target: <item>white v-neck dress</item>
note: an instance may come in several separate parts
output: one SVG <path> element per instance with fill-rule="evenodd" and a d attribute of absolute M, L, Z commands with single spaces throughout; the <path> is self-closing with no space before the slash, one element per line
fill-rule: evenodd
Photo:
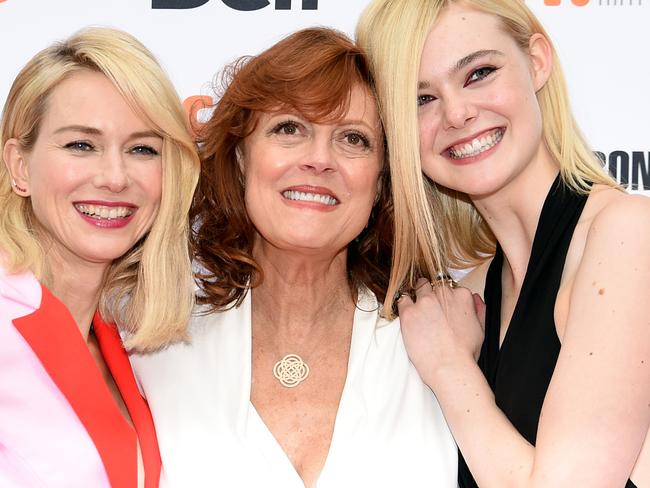
<path fill-rule="evenodd" d="M 131 356 L 132 364 L 153 414 L 163 461 L 163 488 L 304 488 L 302 481 L 287 457 L 250 402 L 251 378 L 251 302 L 249 293 L 240 306 L 229 311 L 194 317 L 190 329 L 191 343 L 173 345 L 157 353 Z M 347 377 L 336 418 L 330 449 L 317 483 L 318 488 L 373 487 L 448 488 L 457 486 L 457 450 L 436 398 L 422 381 L 407 357 L 398 321 L 389 322 L 378 317 L 376 297 L 366 291 L 360 298 L 355 312 Z"/>

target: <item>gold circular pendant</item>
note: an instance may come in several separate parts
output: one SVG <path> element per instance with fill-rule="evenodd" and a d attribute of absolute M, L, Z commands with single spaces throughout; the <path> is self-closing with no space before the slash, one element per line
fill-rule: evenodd
<path fill-rule="evenodd" d="M 289 388 L 297 386 L 309 376 L 309 367 L 298 354 L 288 354 L 276 363 L 273 369 L 273 374 L 283 386 Z"/>

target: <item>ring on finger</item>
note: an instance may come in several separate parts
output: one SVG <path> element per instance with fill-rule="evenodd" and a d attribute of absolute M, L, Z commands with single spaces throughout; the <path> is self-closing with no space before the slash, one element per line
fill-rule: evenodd
<path fill-rule="evenodd" d="M 432 289 L 438 286 L 447 286 L 451 289 L 458 288 L 458 284 L 450 275 L 444 274 L 439 274 L 434 281 L 430 282 Z"/>

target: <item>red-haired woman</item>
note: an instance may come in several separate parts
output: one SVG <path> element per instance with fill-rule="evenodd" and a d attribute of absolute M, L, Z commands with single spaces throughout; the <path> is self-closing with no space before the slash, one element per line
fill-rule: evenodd
<path fill-rule="evenodd" d="M 298 32 L 230 71 L 229 83 L 202 133 L 202 178 L 194 209 L 196 258 L 199 269 L 200 300 L 204 305 L 190 327 L 189 343 L 174 345 L 156 354 L 131 358 L 154 415 L 168 486 L 280 487 L 285 488 L 363 486 L 456 487 L 457 457 L 454 444 L 433 393 L 423 384 L 406 354 L 398 324 L 379 317 L 389 274 L 392 236 L 392 216 L 382 128 L 364 55 L 344 35 L 328 29 L 309 29 Z"/>

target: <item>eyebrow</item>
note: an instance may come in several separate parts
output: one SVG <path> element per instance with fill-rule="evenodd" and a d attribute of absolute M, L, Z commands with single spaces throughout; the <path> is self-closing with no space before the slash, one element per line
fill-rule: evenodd
<path fill-rule="evenodd" d="M 54 131 L 54 134 L 57 134 L 69 131 L 78 132 L 90 135 L 101 135 L 104 133 L 99 129 L 94 127 L 79 125 L 70 125 L 61 127 Z M 145 138 L 149 137 L 156 138 L 161 138 L 161 136 L 154 131 L 150 130 L 148 131 L 143 131 L 135 132 L 129 135 L 129 139 Z"/>
<path fill-rule="evenodd" d="M 449 73 L 454 74 L 460 71 L 468 65 L 476 60 L 484 57 L 493 55 L 500 56 L 504 56 L 504 53 L 498 50 L 490 49 L 485 50 L 478 50 L 467 55 L 457 61 L 448 71 Z M 418 89 L 428 88 L 430 86 L 429 82 L 424 81 L 418 83 Z"/>
<path fill-rule="evenodd" d="M 337 125 L 361 125 L 366 127 L 370 130 L 377 130 L 378 128 L 379 127 L 374 127 L 369 124 L 363 120 L 359 119 L 340 119 L 342 120 L 336 122 Z"/>

